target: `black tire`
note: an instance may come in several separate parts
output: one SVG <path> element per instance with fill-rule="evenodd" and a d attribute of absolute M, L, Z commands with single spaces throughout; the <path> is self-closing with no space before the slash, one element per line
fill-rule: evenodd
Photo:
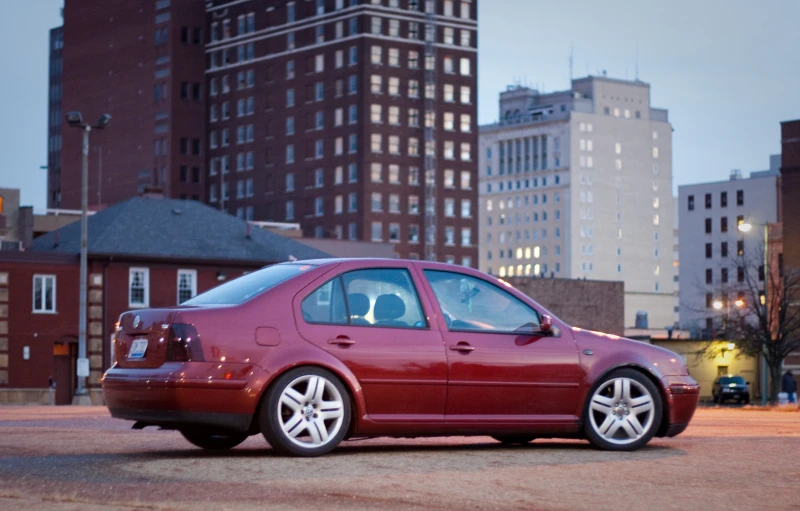
<path fill-rule="evenodd" d="M 661 425 L 662 411 L 662 400 L 660 392 L 654 383 L 642 373 L 633 369 L 622 369 L 611 372 L 595 383 L 588 395 L 584 408 L 583 420 L 585 434 L 592 445 L 602 450 L 617 451 L 631 451 L 642 447 L 648 443 L 656 433 Z M 650 396 L 652 403 L 644 424 L 639 423 L 638 419 L 644 412 L 636 413 L 633 405 L 625 410 L 633 410 L 636 421 L 642 428 L 642 433 L 635 439 L 627 440 L 613 438 L 609 440 L 596 431 L 597 415 L 601 415 L 601 412 L 593 411 L 591 407 L 592 402 L 599 390 L 605 391 L 609 382 L 616 379 L 627 380 L 637 383 L 630 386 L 635 389 L 636 395 L 631 394 L 633 399 L 644 396 L 643 392 L 646 391 Z M 607 414 L 604 420 L 618 420 L 622 423 L 628 423 L 630 413 L 623 413 L 616 419 Z M 622 407 L 609 407 L 608 412 L 620 409 Z M 604 395 L 600 398 L 612 399 Z M 618 431 L 621 427 L 617 427 L 614 431 Z"/>
<path fill-rule="evenodd" d="M 527 444 L 534 440 L 535 436 L 523 435 L 494 436 L 493 434 L 492 438 L 500 442 L 505 445 L 522 445 Z"/>
<path fill-rule="evenodd" d="M 258 417 L 260 430 L 267 441 L 276 453 L 283 455 L 301 457 L 314 457 L 323 455 L 335 449 L 345 437 L 349 429 L 351 418 L 351 404 L 349 394 L 346 388 L 336 375 L 329 371 L 318 367 L 307 366 L 293 369 L 278 377 L 270 386 L 265 395 L 260 408 Z M 281 395 L 291 384 L 299 379 L 315 376 L 323 378 L 334 387 L 341 399 L 341 420 L 335 433 L 331 436 L 321 445 L 315 446 L 310 443 L 308 447 L 300 445 L 291 439 L 283 430 L 281 422 L 287 417 L 285 407 L 280 404 Z M 330 388 L 323 390 L 330 397 Z"/>
<path fill-rule="evenodd" d="M 216 431 L 199 428 L 187 428 L 179 430 L 184 438 L 194 445 L 201 448 L 209 450 L 229 450 L 243 443 L 249 436 L 247 433 Z"/>
<path fill-rule="evenodd" d="M 747 405 L 751 404 L 750 403 L 750 398 L 748 397 L 747 396 L 744 400 L 744 404 Z"/>

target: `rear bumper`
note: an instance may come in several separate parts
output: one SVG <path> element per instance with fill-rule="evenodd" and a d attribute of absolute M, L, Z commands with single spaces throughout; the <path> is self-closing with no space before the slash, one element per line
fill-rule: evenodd
<path fill-rule="evenodd" d="M 257 366 L 246 364 L 186 362 L 182 363 L 168 363 L 156 369 L 128 369 L 113 367 L 104 375 L 102 382 L 105 400 L 113 417 L 142 422 L 146 424 L 173 427 L 187 424 L 210 426 L 245 432 L 249 427 L 267 378 L 267 373 Z"/>
<path fill-rule="evenodd" d="M 113 418 L 135 421 L 143 426 L 151 425 L 172 428 L 179 428 L 183 425 L 202 426 L 240 432 L 245 432 L 249 430 L 253 418 L 251 414 L 175 411 L 163 411 L 120 408 L 109 408 Z"/>
<path fill-rule="evenodd" d="M 662 383 L 666 391 L 668 414 L 668 425 L 664 431 L 664 436 L 675 436 L 683 432 L 687 427 L 694 414 L 699 402 L 700 388 L 696 381 L 689 376 L 667 376 L 662 379 Z"/>

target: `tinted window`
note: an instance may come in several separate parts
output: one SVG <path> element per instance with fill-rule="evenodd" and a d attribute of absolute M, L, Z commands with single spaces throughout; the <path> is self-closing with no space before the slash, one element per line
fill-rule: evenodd
<path fill-rule="evenodd" d="M 409 273 L 403 269 L 371 269 L 349 272 L 342 276 L 351 324 L 369 326 L 419 328 L 427 328 L 427 326 L 416 291 Z"/>
<path fill-rule="evenodd" d="M 308 265 L 290 264 L 281 264 L 268 267 L 252 273 L 248 274 L 226 283 L 199 295 L 183 303 L 182 305 L 214 305 L 225 304 L 232 305 L 242 303 L 312 267 Z"/>
<path fill-rule="evenodd" d="M 302 301 L 302 312 L 304 320 L 309 323 L 338 324 L 345 324 L 348 322 L 346 305 L 344 299 L 344 294 L 342 288 L 341 280 L 337 277 L 321 286 Z"/>
<path fill-rule="evenodd" d="M 506 332 L 539 330 L 539 317 L 536 312 L 512 295 L 496 286 L 482 280 L 462 274 L 438 271 L 426 270 L 425 274 L 439 303 L 450 330 Z"/>
<path fill-rule="evenodd" d="M 730 377 L 720 377 L 719 381 L 720 385 L 727 385 L 732 384 L 745 385 L 746 383 L 743 377 L 739 376 L 734 376 Z"/>

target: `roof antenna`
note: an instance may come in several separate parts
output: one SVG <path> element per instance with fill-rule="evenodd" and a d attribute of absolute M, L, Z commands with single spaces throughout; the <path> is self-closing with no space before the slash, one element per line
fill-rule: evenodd
<path fill-rule="evenodd" d="M 570 47 L 569 62 L 569 74 L 570 82 L 572 82 L 573 78 L 573 68 L 574 58 L 573 60 L 574 54 L 574 48 L 572 44 L 572 42 Z"/>

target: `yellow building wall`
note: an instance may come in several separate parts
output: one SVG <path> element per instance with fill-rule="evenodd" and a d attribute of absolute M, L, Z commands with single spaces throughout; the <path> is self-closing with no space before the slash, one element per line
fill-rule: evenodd
<path fill-rule="evenodd" d="M 707 354 L 702 351 L 708 347 L 708 341 L 687 341 L 652 339 L 652 344 L 671 350 L 683 358 L 690 374 L 700 385 L 700 398 L 711 398 L 712 384 L 719 374 L 729 374 L 740 375 L 749 383 L 751 398 L 759 394 L 759 385 L 757 360 L 753 357 L 743 355 L 736 349 L 729 351 L 727 342 L 715 342 Z"/>

